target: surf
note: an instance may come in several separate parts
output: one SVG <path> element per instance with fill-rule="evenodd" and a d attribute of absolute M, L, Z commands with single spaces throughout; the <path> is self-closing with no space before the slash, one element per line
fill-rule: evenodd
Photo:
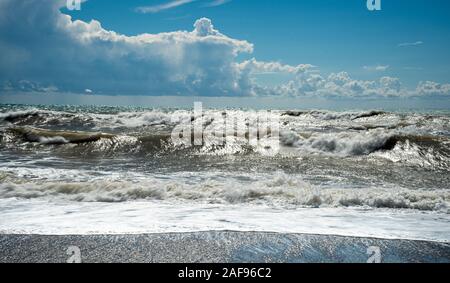
<path fill-rule="evenodd" d="M 75 144 L 90 143 L 98 141 L 101 139 L 112 139 L 116 136 L 114 135 L 102 133 L 93 133 L 73 131 L 55 131 L 36 128 L 30 127 L 14 127 L 9 129 L 9 131 L 22 137 L 25 141 L 30 142 L 48 144 L 63 144 L 70 143 Z"/>

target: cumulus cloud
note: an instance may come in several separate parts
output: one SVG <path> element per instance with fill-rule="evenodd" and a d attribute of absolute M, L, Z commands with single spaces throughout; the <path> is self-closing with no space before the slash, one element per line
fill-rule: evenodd
<path fill-rule="evenodd" d="M 239 68 L 244 71 L 251 73 L 289 73 L 296 74 L 303 73 L 316 67 L 309 64 L 302 64 L 295 66 L 288 65 L 282 64 L 278 62 L 268 62 L 258 61 L 254 58 L 250 59 L 239 64 Z"/>
<path fill-rule="evenodd" d="M 99 21 L 94 20 L 87 22 L 73 19 L 59 10 L 66 4 L 66 0 L 0 0 L 0 92 L 28 91 L 33 92 L 69 92 L 90 94 L 155 95 L 244 96 L 300 96 L 347 97 L 399 96 L 412 95 L 450 95 L 450 84 L 440 84 L 433 82 L 421 82 L 414 91 L 405 89 L 398 78 L 384 77 L 374 80 L 361 80 L 355 79 L 345 72 L 334 73 L 327 75 L 321 74 L 318 68 L 310 64 L 290 65 L 274 62 L 259 61 L 255 58 L 239 62 L 240 54 L 253 52 L 253 45 L 245 40 L 240 40 L 229 37 L 217 29 L 209 18 L 201 18 L 195 22 L 192 31 L 178 31 L 155 34 L 142 34 L 134 36 L 128 36 L 104 29 Z M 288 82 L 274 86 L 262 86 L 257 84 L 254 76 L 262 73 L 285 73 L 293 77 Z M 385 69 L 389 66 L 379 66 Z"/>
<path fill-rule="evenodd" d="M 445 96 L 449 96 L 450 94 L 450 84 L 442 84 L 434 82 L 428 81 L 424 81 L 426 82 L 420 82 L 417 87 L 416 92 L 419 95 L 430 95 Z"/>
<path fill-rule="evenodd" d="M 66 1 L 42 0 L 16 1 L 12 0 L 1 0 L 0 31 L 0 80 L 10 82 L 24 80 L 57 87 L 62 91 L 83 93 L 84 89 L 95 89 L 97 94 L 186 95 L 248 95 L 251 91 L 242 88 L 240 82 L 246 81 L 241 76 L 235 60 L 239 53 L 253 51 L 253 45 L 246 41 L 233 39 L 224 35 L 215 29 L 209 19 L 200 19 L 195 23 L 193 32 L 180 31 L 156 34 L 143 34 L 136 36 L 127 36 L 103 29 L 100 22 L 94 20 L 88 23 L 78 20 L 74 21 L 68 16 L 59 11 Z"/>
<path fill-rule="evenodd" d="M 327 78 L 317 73 L 304 72 L 304 73 L 299 74 L 292 80 L 281 86 L 277 87 L 277 92 L 282 93 L 288 96 L 301 96 L 342 97 L 365 97 L 382 96 L 386 97 L 393 96 L 408 95 L 406 91 L 402 88 L 399 78 L 383 77 L 378 80 L 374 81 L 358 80 L 351 78 L 347 72 L 332 73 Z"/>

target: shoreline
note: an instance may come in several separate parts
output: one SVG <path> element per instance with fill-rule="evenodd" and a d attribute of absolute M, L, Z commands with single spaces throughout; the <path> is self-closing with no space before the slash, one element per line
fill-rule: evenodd
<path fill-rule="evenodd" d="M 90 263 L 216 263 L 332 263 L 336 262 L 349 263 L 383 262 L 388 263 L 450 263 L 450 243 L 413 240 L 400 240 L 308 234 L 290 234 L 263 232 L 208 231 L 210 232 L 140 234 L 132 234 L 72 235 L 38 235 L 0 234 L 0 263 L 64 263 L 70 261 Z"/>

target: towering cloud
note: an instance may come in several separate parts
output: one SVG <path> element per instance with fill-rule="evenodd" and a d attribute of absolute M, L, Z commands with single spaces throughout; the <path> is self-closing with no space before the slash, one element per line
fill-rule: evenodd
<path fill-rule="evenodd" d="M 238 67 L 235 61 L 237 55 L 242 52 L 252 52 L 253 47 L 249 42 L 232 39 L 215 30 L 209 19 L 200 19 L 195 24 L 195 29 L 191 32 L 181 31 L 157 34 L 143 34 L 136 36 L 127 36 L 103 29 L 99 21 L 84 22 L 71 20 L 70 16 L 61 13 L 59 9 L 66 1 L 42 0 L 18 1 L 14 0 L 1 0 L 0 33 L 0 78 L 7 87 L 24 84 L 35 85 L 34 90 L 56 89 L 63 91 L 81 92 L 85 89 L 92 89 L 95 93 L 161 95 L 245 95 L 249 93 L 249 89 L 242 89 L 238 82 L 242 80 Z"/>

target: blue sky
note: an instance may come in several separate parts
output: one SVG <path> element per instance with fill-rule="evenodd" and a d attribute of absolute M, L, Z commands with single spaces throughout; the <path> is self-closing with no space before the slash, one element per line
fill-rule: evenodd
<path fill-rule="evenodd" d="M 200 96 L 240 97 L 249 96 L 344 98 L 435 97 L 450 98 L 450 2 L 445 0 L 381 0 L 382 11 L 368 11 L 365 0 L 138 0 L 131 1 L 88 0 L 81 3 L 81 10 L 67 10 L 65 0 L 0 0 L 0 94 L 22 92 L 45 93 L 73 93 L 93 95 Z"/>
<path fill-rule="evenodd" d="M 213 20 L 215 26 L 228 36 L 249 41 L 255 45 L 254 53 L 250 56 L 266 61 L 277 61 L 293 65 L 305 63 L 316 65 L 324 72 L 337 72 L 345 70 L 358 79 L 373 79 L 381 73 L 363 67 L 390 66 L 383 74 L 401 78 L 403 83 L 413 88 L 420 80 L 431 80 L 443 83 L 450 81 L 450 2 L 445 0 L 382 0 L 382 11 L 371 12 L 366 10 L 366 0 L 276 0 L 233 0 L 214 7 L 207 7 L 213 1 L 199 0 L 173 8 L 154 13 L 136 13 L 135 7 L 154 6 L 172 1 L 162 0 L 112 1 L 108 0 L 92 0 L 83 4 L 81 11 L 70 12 L 73 17 L 87 21 L 94 19 L 99 20 L 105 28 L 129 35 L 182 30 L 191 30 L 193 22 L 198 18 L 207 17 Z M 399 47 L 403 43 L 416 43 L 423 42 L 419 45 Z"/>

